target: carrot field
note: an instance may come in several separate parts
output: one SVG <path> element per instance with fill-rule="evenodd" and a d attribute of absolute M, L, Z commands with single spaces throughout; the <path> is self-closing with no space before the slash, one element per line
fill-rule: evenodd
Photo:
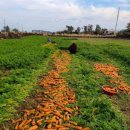
<path fill-rule="evenodd" d="M 0 129 L 11 130 L 41 130 L 45 129 L 60 130 L 68 130 L 66 129 L 75 130 L 130 130 L 130 55 L 130 40 L 97 38 L 71 38 L 53 37 L 51 38 L 52 42 L 47 44 L 47 37 L 39 36 L 28 36 L 20 39 L 14 39 L 0 40 Z M 118 91 L 114 96 L 110 96 L 104 93 L 102 89 L 104 85 L 110 86 Z M 76 54 L 72 54 L 66 49 L 74 42 L 78 45 L 78 50 Z"/>

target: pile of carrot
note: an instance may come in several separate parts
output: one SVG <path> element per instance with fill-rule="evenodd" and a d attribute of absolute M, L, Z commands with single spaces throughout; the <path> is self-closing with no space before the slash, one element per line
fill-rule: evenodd
<path fill-rule="evenodd" d="M 115 88 L 114 88 L 107 86 L 103 88 L 104 90 L 111 93 L 115 93 L 116 95 L 117 91 Z"/>
<path fill-rule="evenodd" d="M 130 85 L 129 87 L 127 83 L 123 81 L 122 76 L 119 75 L 118 72 L 120 70 L 112 65 L 103 64 L 97 63 L 94 65 L 94 66 L 96 70 L 96 71 L 100 71 L 101 72 L 107 76 L 111 77 L 110 83 L 112 83 L 116 85 L 118 89 L 124 92 L 129 94 L 130 96 Z"/>
<path fill-rule="evenodd" d="M 68 53 L 66 52 L 61 52 L 56 52 L 52 57 L 54 61 L 54 69 L 49 72 L 47 76 L 43 78 L 44 79 L 40 82 L 40 86 L 46 90 L 41 94 L 40 95 L 38 89 L 37 92 L 37 99 L 36 99 L 38 103 L 36 107 L 33 109 L 25 109 L 23 114 L 20 118 L 16 120 L 12 120 L 12 124 L 16 125 L 15 126 L 15 130 L 40 130 L 38 129 L 47 130 L 67 130 L 71 129 L 80 130 L 91 130 L 87 127 L 88 128 L 84 128 L 80 126 L 75 122 L 71 121 L 71 117 L 73 117 L 77 115 L 79 110 L 78 106 L 75 105 L 71 108 L 67 107 L 68 104 L 73 104 L 76 102 L 75 95 L 74 91 L 68 87 L 68 85 L 66 81 L 62 78 L 60 76 L 61 73 L 68 71 L 67 65 L 68 66 L 71 60 L 71 59 Z M 60 55 L 58 54 L 61 53 Z"/>
<path fill-rule="evenodd" d="M 98 63 L 97 63 L 94 65 L 96 70 L 99 71 L 100 71 L 106 75 L 111 77 L 114 78 L 119 78 L 120 76 L 118 74 L 118 70 L 120 70 L 112 65 L 110 65 L 104 64 L 106 65 Z"/>

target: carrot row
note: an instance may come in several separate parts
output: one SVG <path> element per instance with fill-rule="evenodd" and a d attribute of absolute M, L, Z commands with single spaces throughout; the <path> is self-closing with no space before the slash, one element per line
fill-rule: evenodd
<path fill-rule="evenodd" d="M 71 117 L 77 115 L 79 109 L 76 105 L 72 108 L 67 107 L 68 104 L 73 104 L 76 102 L 75 95 L 74 91 L 71 89 L 69 89 L 67 84 L 65 80 L 59 76 L 61 75 L 60 74 L 64 72 L 67 72 L 68 70 L 67 66 L 68 66 L 71 60 L 71 59 L 68 53 L 67 52 L 57 51 L 52 57 L 54 61 L 54 69 L 49 72 L 47 76 L 45 76 L 43 80 L 40 82 L 40 86 L 46 90 L 41 94 L 40 94 L 39 90 L 36 90 L 36 94 L 37 98 L 36 99 L 38 103 L 36 107 L 32 109 L 25 109 L 23 115 L 17 120 L 13 120 L 12 123 L 15 124 L 15 129 L 18 130 L 38 130 L 39 128 L 51 130 L 67 130 L 71 129 L 80 130 L 89 130 L 89 128 L 83 128 L 80 126 L 75 122 L 70 121 Z"/>
<path fill-rule="evenodd" d="M 111 77 L 110 83 L 112 83 L 116 85 L 119 90 L 124 91 L 124 92 L 129 94 L 130 96 L 130 86 L 127 86 L 129 85 L 125 82 L 123 80 L 122 76 L 119 75 L 118 72 L 120 70 L 112 65 L 103 64 L 97 63 L 96 63 L 94 66 L 97 72 L 98 71 L 99 71 L 108 76 Z M 109 90 L 113 92 L 115 90 Z"/>

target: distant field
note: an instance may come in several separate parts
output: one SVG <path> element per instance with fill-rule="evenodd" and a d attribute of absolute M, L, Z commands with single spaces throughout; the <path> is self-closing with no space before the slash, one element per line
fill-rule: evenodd
<path fill-rule="evenodd" d="M 106 84 L 113 85 L 108 82 L 109 78 L 101 73 L 96 71 L 94 68 L 94 63 L 111 64 L 119 68 L 119 74 L 124 78 L 122 79 L 130 85 L 130 40 L 114 39 L 105 39 L 89 38 L 83 39 L 61 38 L 55 37 L 51 38 L 53 43 L 46 46 L 42 46 L 47 43 L 47 37 L 37 36 L 30 36 L 17 40 L 0 40 L 0 123 L 2 123 L 10 118 L 15 112 L 17 106 L 31 93 L 33 93 L 34 89 L 38 87 L 37 82 L 38 76 L 43 75 L 47 73 L 49 68 L 50 57 L 55 51 L 59 49 L 65 51 L 66 51 L 72 42 L 77 43 L 78 51 L 75 55 L 71 54 L 71 62 L 69 66 L 70 71 L 61 75 L 67 80 L 70 87 L 72 87 L 75 91 L 77 100 L 76 105 L 80 107 L 79 114 L 72 119 L 72 120 L 85 127 L 87 126 L 94 130 L 130 130 L 130 123 L 129 125 L 130 118 L 130 111 L 129 107 L 130 103 L 130 95 L 121 93 L 113 97 L 109 97 L 102 93 L 101 86 Z M 72 107 L 71 105 L 68 107 Z"/>

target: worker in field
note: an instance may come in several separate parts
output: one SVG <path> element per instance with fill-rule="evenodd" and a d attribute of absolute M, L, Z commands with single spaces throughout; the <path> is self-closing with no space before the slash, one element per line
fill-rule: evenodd
<path fill-rule="evenodd" d="M 70 47 L 67 49 L 71 52 L 69 53 L 75 54 L 77 51 L 77 47 L 76 43 L 72 43 Z"/>
<path fill-rule="evenodd" d="M 50 42 L 51 42 L 51 39 L 49 37 L 47 41 Z"/>

